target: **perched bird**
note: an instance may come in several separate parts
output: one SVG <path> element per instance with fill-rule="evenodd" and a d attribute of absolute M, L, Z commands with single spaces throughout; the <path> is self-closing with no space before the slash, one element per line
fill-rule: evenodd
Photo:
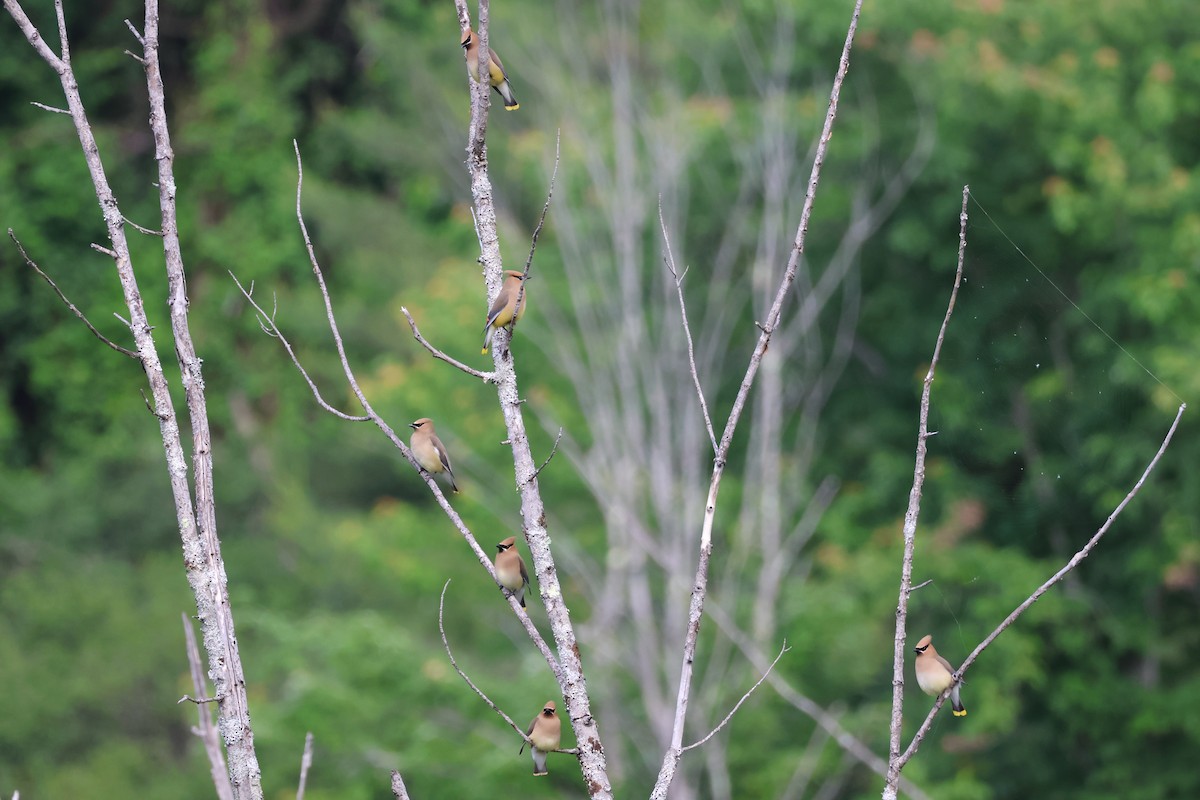
<path fill-rule="evenodd" d="M 503 98 L 505 109 L 511 111 L 517 110 L 520 106 L 515 97 L 503 66 L 496 52 L 489 47 L 489 60 L 488 67 L 490 84 Z M 479 45 L 478 38 L 473 30 L 468 29 L 461 44 L 465 51 L 468 69 L 474 80 L 479 81 Z"/>
<path fill-rule="evenodd" d="M 554 701 L 547 701 L 541 711 L 531 722 L 526 733 L 532 743 L 531 752 L 534 764 L 534 776 L 547 776 L 546 761 L 548 753 L 559 748 L 561 735 L 561 721 L 556 715 L 555 711 L 556 707 Z M 518 753 L 522 753 L 526 743 L 523 743 Z"/>
<path fill-rule="evenodd" d="M 522 291 L 523 283 L 526 277 L 522 272 L 507 269 L 502 287 L 488 313 L 484 329 L 484 345 L 481 353 L 486 354 L 489 348 L 492 335 L 495 329 L 501 328 L 521 318 L 526 307 L 527 291 Z"/>
<path fill-rule="evenodd" d="M 515 547 L 516 538 L 511 536 L 496 545 L 498 551 L 494 560 L 494 564 L 497 577 L 500 583 L 514 594 L 522 609 L 526 607 L 524 596 L 526 588 L 529 584 L 529 579 L 525 563 Z"/>
<path fill-rule="evenodd" d="M 447 450 L 435 433 L 433 421 L 428 418 L 421 418 L 409 424 L 414 431 L 410 440 L 410 446 L 414 456 L 423 469 L 432 474 L 445 473 L 449 478 L 452 489 L 456 494 L 459 490 L 455 482 Z"/>
<path fill-rule="evenodd" d="M 915 671 L 918 684 L 925 693 L 937 697 L 948 688 L 954 680 L 954 671 L 952 665 L 936 651 L 932 644 L 932 635 L 926 635 L 918 643 L 916 647 Z M 955 682 L 950 698 L 954 716 L 964 716 L 968 713 L 960 700 L 959 692 L 960 684 Z"/>

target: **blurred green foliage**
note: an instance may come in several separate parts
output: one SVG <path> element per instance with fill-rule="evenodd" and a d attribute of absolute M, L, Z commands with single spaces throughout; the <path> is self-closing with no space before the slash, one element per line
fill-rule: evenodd
<path fill-rule="evenodd" d="M 467 101 L 452 3 L 346 0 L 293 4 L 192 0 L 163 7 L 163 50 L 194 335 L 204 363 L 214 438 L 219 519 L 267 797 L 290 796 L 306 730 L 317 740 L 308 798 L 377 798 L 398 766 L 415 798 L 584 796 L 570 758 L 552 758 L 550 780 L 533 781 L 513 735 L 463 687 L 443 655 L 437 628 L 438 596 L 447 578 L 446 627 L 461 663 L 489 695 L 523 723 L 556 690 L 552 678 L 429 495 L 376 430 L 326 416 L 228 279 L 232 270 L 277 317 L 328 400 L 352 411 L 295 218 L 295 139 L 305 158 L 304 207 L 353 364 L 376 407 L 396 425 L 435 415 L 466 489 L 456 505 L 486 547 L 520 525 L 493 393 L 429 358 L 409 337 L 401 305 L 445 351 L 474 354 L 483 310 L 464 159 Z M 1200 17 L 1187 1 L 1036 2 L 867 2 L 808 255 L 828 258 L 852 206 L 837 177 L 868 162 L 894 172 L 924 113 L 937 124 L 934 157 L 861 258 L 862 312 L 853 358 L 826 411 L 817 468 L 843 482 L 778 613 L 791 649 L 779 670 L 879 752 L 885 752 L 900 524 L 911 478 L 917 398 L 953 275 L 960 185 L 973 187 L 967 277 L 934 388 L 931 447 L 915 575 L 936 581 L 913 595 L 910 635 L 934 630 L 941 652 L 955 662 L 1094 532 L 1142 469 L 1180 400 L 1200 390 L 1196 343 L 1200 338 Z M 7 244 L 0 246 L 0 683 L 0 791 L 29 797 L 116 796 L 203 798 L 212 794 L 191 708 L 174 702 L 190 690 L 178 614 L 190 608 L 158 435 L 139 395 L 140 368 L 94 341 Z M 1200 745 L 1200 480 L 1190 464 L 1196 425 L 1188 418 L 1158 473 L 1083 567 L 998 640 L 969 675 L 966 721 L 940 720 L 906 774 L 936 798 L 1200 796 L 1194 753 Z M 690 98 L 679 141 L 698 174 L 686 208 L 688 252 L 705 253 L 728 217 L 740 164 L 724 143 L 762 124 L 746 47 L 789 25 L 798 43 L 787 104 L 805 138 L 817 131 L 849 4 L 665 3 L 636 7 L 626 20 L 640 83 Z M 33 257 L 107 336 L 124 343 L 121 291 L 107 259 L 87 246 L 105 235 L 71 122 L 28 103 L 62 104 L 57 81 L 5 17 L 0 37 L 0 227 L 13 229 Z M 523 110 L 491 117 L 489 142 L 506 262 L 523 263 L 560 125 L 565 164 L 612 153 L 582 153 L 569 125 L 608 128 L 602 35 L 577 42 L 581 60 L 553 79 L 587 80 L 571 110 L 539 107 L 544 76 L 522 72 L 523 58 L 554 36 L 555 14 L 522 0 L 491 9 Z M 139 19 L 139 4 L 66 2 L 75 68 L 113 187 L 128 218 L 153 228 L 158 206 L 143 81 L 122 18 Z M 727 736 L 734 797 L 778 797 L 811 739 L 813 723 L 764 689 L 737 715 Z M 558 539 L 592 552 L 603 546 L 596 504 L 561 454 L 542 483 Z M 537 299 L 517 339 L 524 393 L 583 437 L 570 387 L 533 340 Z M 139 281 L 174 389 L 158 240 L 131 233 Z M 838 797 L 875 796 L 882 781 L 829 745 L 818 750 L 811 793 L 825 780 Z M 564 297 L 553 211 L 538 254 L 543 297 Z M 634 797 L 652 783 L 657 751 L 624 763 L 616 788 Z M 556 202 L 589 208 L 586 173 L 566 168 Z M 579 581 L 562 575 L 577 622 L 589 617 Z M 708 376 L 724 409 L 742 373 Z M 52 9 L 30 2 L 27 11 L 51 41 Z M 559 3 L 555 13 L 591 21 L 598 9 Z M 914 691 L 907 706 L 910 734 L 927 700 Z M 550 436 L 533 429 L 534 452 L 549 452 Z M 724 499 L 738 493 L 737 452 Z"/>

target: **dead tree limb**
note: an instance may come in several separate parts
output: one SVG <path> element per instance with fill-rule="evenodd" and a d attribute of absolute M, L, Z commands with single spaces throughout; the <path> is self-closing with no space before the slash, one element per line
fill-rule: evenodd
<path fill-rule="evenodd" d="M 652 800 L 665 800 L 683 751 L 683 737 L 700 624 L 707 592 L 708 574 L 713 545 L 712 533 L 719 491 L 730 446 L 748 396 L 773 333 L 781 318 L 783 305 L 795 280 L 801 256 L 804 251 L 808 228 L 824 161 L 837 113 L 841 89 L 849 67 L 850 54 L 861 10 L 862 0 L 857 1 L 854 9 L 831 92 L 829 105 L 813 164 L 799 225 L 790 257 L 764 324 L 759 325 L 760 335 L 734 401 L 716 453 L 705 509 L 698 562 L 689 612 L 671 740 L 651 795 Z"/>
<path fill-rule="evenodd" d="M 186 288 L 175 218 L 175 187 L 158 60 L 158 13 L 156 0 L 147 0 L 144 57 L 151 108 L 151 128 L 155 137 L 173 340 L 182 372 L 192 434 L 195 475 L 195 505 L 187 479 L 187 462 L 182 446 L 180 429 L 133 268 L 124 229 L 125 220 L 108 180 L 71 64 L 65 16 L 61 0 L 54 2 L 61 53 L 55 54 L 15 0 L 4 0 L 4 5 L 33 48 L 58 74 L 113 247 L 103 249 L 114 261 L 129 312 L 129 326 L 150 387 L 160 428 L 188 578 L 195 596 L 218 707 L 218 726 L 225 740 L 234 800 L 261 800 L 261 779 L 248 712 L 244 675 L 238 651 L 216 526 L 212 476 L 211 445 L 201 372 L 188 329 Z"/>

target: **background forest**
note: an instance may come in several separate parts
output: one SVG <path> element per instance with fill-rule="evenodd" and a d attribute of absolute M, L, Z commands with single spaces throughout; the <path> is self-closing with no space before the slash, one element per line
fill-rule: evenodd
<path fill-rule="evenodd" d="M 865 5 L 802 272 L 738 434 L 724 486 L 688 741 L 707 733 L 788 641 L 775 674 L 712 743 L 685 755 L 674 798 L 877 797 L 883 781 L 812 721 L 814 702 L 878 755 L 886 755 L 895 602 L 920 390 L 954 274 L 961 185 L 972 185 L 966 277 L 934 387 L 928 474 L 915 563 L 909 641 L 929 632 L 953 664 L 1086 541 L 1142 472 L 1180 403 L 1200 393 L 1200 16 L 1191 0 L 869 0 Z M 452 501 L 485 546 L 521 532 L 493 390 L 430 358 L 410 337 L 402 304 L 437 346 L 476 367 L 484 309 L 464 152 L 469 106 L 457 21 L 451 0 L 188 0 L 163 4 L 162 46 L 194 336 L 207 381 L 221 534 L 267 797 L 292 797 L 306 730 L 317 742 L 307 798 L 381 798 L 397 766 L 414 798 L 583 797 L 572 758 L 552 755 L 549 779 L 533 779 L 518 740 L 451 670 L 437 633 L 438 596 L 447 578 L 446 629 L 462 667 L 520 723 L 556 694 L 553 677 L 419 479 L 376 430 L 324 415 L 276 341 L 265 336 L 227 271 L 254 285 L 331 401 L 353 411 L 295 219 L 295 138 L 305 158 L 305 212 L 362 387 L 393 426 L 434 416 L 464 491 Z M 522 107 L 509 114 L 493 101 L 488 140 L 506 267 L 522 267 L 562 136 L 557 189 L 531 272 L 529 312 L 514 334 L 536 457 L 565 436 L 541 479 L 553 542 L 618 796 L 645 796 L 668 734 L 711 453 L 699 414 L 658 219 L 659 201 L 684 282 L 701 379 L 717 420 L 724 419 L 790 248 L 851 4 L 792 0 L 495 1 L 490 28 Z M 98 344 L 5 241 L 0 244 L 0 795 L 204 799 L 214 794 L 194 722 L 179 613 L 196 609 L 184 577 L 160 439 L 140 395 L 141 367 Z M 963 689 L 967 718 L 941 717 L 904 775 L 934 799 L 1200 797 L 1200 492 L 1194 419 L 1187 415 L 1172 450 L 1096 552 L 981 656 Z M 125 344 L 120 288 L 108 259 L 88 247 L 106 235 L 71 121 L 29 104 L 62 105 L 59 83 L 6 16 L 0 20 L 0 220 L 108 337 Z M 75 70 L 116 192 L 129 219 L 155 228 L 157 193 L 142 67 L 123 53 L 142 8 L 130 0 L 67 1 Z M 160 241 L 130 232 L 151 323 L 167 325 Z M 930 705 L 909 674 L 905 740 Z M 52 4 L 31 0 L 24 7 L 42 31 L 53 31 Z M 174 390 L 180 381 L 164 327 L 159 343 Z"/>

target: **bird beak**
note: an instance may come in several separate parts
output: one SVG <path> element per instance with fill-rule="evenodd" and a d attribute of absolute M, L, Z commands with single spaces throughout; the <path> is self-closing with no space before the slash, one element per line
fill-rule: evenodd
<path fill-rule="evenodd" d="M 409 423 L 408 426 L 409 427 L 415 430 L 419 427 L 416 423 Z"/>

